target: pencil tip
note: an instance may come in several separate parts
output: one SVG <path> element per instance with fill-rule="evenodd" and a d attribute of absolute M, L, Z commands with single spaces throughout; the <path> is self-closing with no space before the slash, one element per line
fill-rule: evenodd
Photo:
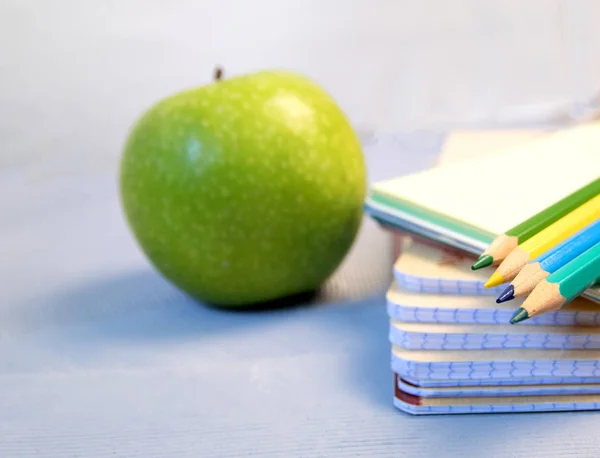
<path fill-rule="evenodd" d="M 502 303 L 514 299 L 514 287 L 513 285 L 509 285 L 498 297 L 496 300 L 496 303 Z"/>
<path fill-rule="evenodd" d="M 510 324 L 515 324 L 525 320 L 529 318 L 529 316 L 528 311 L 521 307 L 515 312 L 510 320 Z"/>
<path fill-rule="evenodd" d="M 497 272 L 493 272 L 495 273 L 488 279 L 484 285 L 487 289 L 488 288 L 494 287 L 500 285 L 505 282 L 504 277 Z"/>
<path fill-rule="evenodd" d="M 476 270 L 490 266 L 493 263 L 494 259 L 491 255 L 486 254 L 479 257 L 476 261 L 471 267 L 472 270 Z"/>

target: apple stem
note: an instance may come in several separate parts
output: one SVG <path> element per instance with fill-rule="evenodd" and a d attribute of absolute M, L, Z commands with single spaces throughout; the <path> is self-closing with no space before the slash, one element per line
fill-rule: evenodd
<path fill-rule="evenodd" d="M 223 69 L 219 66 L 215 68 L 214 75 L 214 81 L 221 81 L 223 77 Z"/>

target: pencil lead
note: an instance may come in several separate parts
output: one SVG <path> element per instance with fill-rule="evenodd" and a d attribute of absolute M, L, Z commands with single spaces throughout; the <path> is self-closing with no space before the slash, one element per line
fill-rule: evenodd
<path fill-rule="evenodd" d="M 514 287 L 513 285 L 509 285 L 498 297 L 496 300 L 496 303 L 502 303 L 514 299 Z"/>
<path fill-rule="evenodd" d="M 490 255 L 485 254 L 487 255 L 481 255 L 475 262 L 471 267 L 472 270 L 477 270 L 492 265 L 494 258 Z"/>
<path fill-rule="evenodd" d="M 497 272 L 493 272 L 495 273 L 488 279 L 484 285 L 487 288 L 489 288 L 497 286 L 502 284 L 506 282 L 505 281 L 504 277 Z"/>
<path fill-rule="evenodd" d="M 528 311 L 521 307 L 514 313 L 510 320 L 510 324 L 515 324 L 525 320 L 529 318 L 529 316 Z"/>

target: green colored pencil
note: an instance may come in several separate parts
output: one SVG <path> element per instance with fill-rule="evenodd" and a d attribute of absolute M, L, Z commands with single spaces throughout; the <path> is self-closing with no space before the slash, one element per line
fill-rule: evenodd
<path fill-rule="evenodd" d="M 515 313 L 511 319 L 512 324 L 516 323 L 540 314 L 557 310 L 567 304 L 600 279 L 600 242 L 593 246 L 538 283 L 519 309 Z"/>
<path fill-rule="evenodd" d="M 587 201 L 600 193 L 600 177 L 545 209 L 541 211 L 504 233 L 496 237 L 493 241 L 472 266 L 472 271 L 493 265 L 499 265 L 502 260 L 516 247 Z"/>

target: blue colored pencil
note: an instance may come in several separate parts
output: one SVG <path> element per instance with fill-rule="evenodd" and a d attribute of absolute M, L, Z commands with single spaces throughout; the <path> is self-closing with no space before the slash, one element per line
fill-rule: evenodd
<path fill-rule="evenodd" d="M 524 266 L 506 289 L 501 293 L 495 302 L 499 303 L 529 294 L 539 282 L 596 244 L 600 242 L 600 218 L 594 222 L 588 225 L 551 249 L 546 251 Z"/>

